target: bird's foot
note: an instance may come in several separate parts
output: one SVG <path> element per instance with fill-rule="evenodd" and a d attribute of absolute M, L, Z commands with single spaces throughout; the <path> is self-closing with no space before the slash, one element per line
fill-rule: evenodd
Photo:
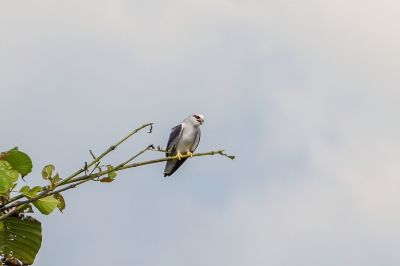
<path fill-rule="evenodd" d="M 179 152 L 178 151 L 176 155 L 178 160 L 181 160 L 182 158 L 182 154 Z"/>
<path fill-rule="evenodd" d="M 191 158 L 193 157 L 193 153 L 189 151 L 187 151 L 187 155 Z"/>

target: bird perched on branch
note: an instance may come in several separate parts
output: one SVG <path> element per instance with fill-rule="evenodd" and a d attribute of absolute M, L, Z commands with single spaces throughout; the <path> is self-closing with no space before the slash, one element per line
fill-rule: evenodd
<path fill-rule="evenodd" d="M 192 158 L 192 154 L 196 149 L 200 141 L 201 134 L 200 127 L 204 122 L 204 116 L 200 114 L 193 114 L 184 119 L 181 124 L 173 128 L 168 140 L 166 156 L 168 157 L 173 156 L 177 156 L 177 159 L 167 161 L 166 166 L 164 172 L 164 177 L 172 175 L 185 161 L 188 158 L 180 158 L 184 155 L 188 155 Z"/>

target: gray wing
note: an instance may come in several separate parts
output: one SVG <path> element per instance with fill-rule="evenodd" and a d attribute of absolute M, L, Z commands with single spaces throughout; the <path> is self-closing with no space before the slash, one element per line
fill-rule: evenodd
<path fill-rule="evenodd" d="M 174 159 L 176 160 L 173 160 L 167 161 L 166 166 L 164 172 L 164 177 L 172 175 L 187 159 L 188 158 L 184 158 L 180 160 Z M 201 136 L 201 132 L 200 129 L 199 129 L 195 137 L 195 139 L 193 144 L 191 148 L 191 152 L 194 152 L 199 144 Z M 176 153 L 176 145 L 180 138 L 180 136 L 176 138 L 176 142 L 173 146 L 173 141 L 171 141 L 171 145 L 167 145 L 171 147 L 171 152 L 166 154 L 175 155 Z M 183 131 L 183 128 L 180 133 L 181 135 Z"/>
<path fill-rule="evenodd" d="M 198 146 L 200 141 L 201 136 L 201 132 L 199 128 L 198 131 L 198 132 L 196 136 L 195 140 L 191 149 L 191 152 L 194 152 Z"/>
<path fill-rule="evenodd" d="M 176 151 L 176 147 L 181 135 L 182 135 L 183 129 L 182 124 L 179 125 L 173 128 L 170 134 L 166 150 L 167 150 L 166 154 L 166 158 L 167 157 L 174 154 Z"/>
<path fill-rule="evenodd" d="M 183 132 L 183 129 L 182 124 L 179 125 L 173 128 L 168 141 L 167 148 L 166 157 L 172 156 L 176 155 L 176 148 L 180 138 Z M 183 163 L 187 158 L 182 158 L 184 159 L 178 160 L 176 159 L 167 161 L 166 164 L 164 172 L 164 177 L 172 175 Z"/>

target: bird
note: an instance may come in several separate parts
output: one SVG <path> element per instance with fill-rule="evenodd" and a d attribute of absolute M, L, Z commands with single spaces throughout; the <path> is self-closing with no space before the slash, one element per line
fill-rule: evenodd
<path fill-rule="evenodd" d="M 189 157 L 192 157 L 194 152 L 199 144 L 201 136 L 200 126 L 204 123 L 204 116 L 200 114 L 192 114 L 185 118 L 182 123 L 172 128 L 169 138 L 166 151 L 166 157 L 177 156 L 177 159 L 170 160 L 166 162 L 164 173 L 164 177 L 170 176 L 185 162 L 188 157 L 182 158 L 183 155 L 189 155 Z"/>

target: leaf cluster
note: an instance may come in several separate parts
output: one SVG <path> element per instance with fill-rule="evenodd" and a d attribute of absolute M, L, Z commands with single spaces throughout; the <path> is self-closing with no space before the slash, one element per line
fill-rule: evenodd
<path fill-rule="evenodd" d="M 42 238 L 42 232 L 41 223 L 31 216 L 37 209 L 41 214 L 48 215 L 56 209 L 63 212 L 66 206 L 65 200 L 62 194 L 65 190 L 70 190 L 90 181 L 96 181 L 104 183 L 109 183 L 116 180 L 117 172 L 128 169 L 177 159 L 176 156 L 167 157 L 139 162 L 132 162 L 147 151 L 152 151 L 166 153 L 160 147 L 154 148 L 154 145 L 149 145 L 126 160 L 116 165 L 107 164 L 102 165 L 102 159 L 129 138 L 144 128 L 150 128 L 148 133 L 152 133 L 152 123 L 141 125 L 126 136 L 97 156 L 91 151 L 92 161 L 83 163 L 85 165 L 64 178 L 56 171 L 56 167 L 51 164 L 45 165 L 40 173 L 47 184 L 43 186 L 31 186 L 24 184 L 18 191 L 17 188 L 20 180 L 25 178 L 32 170 L 32 160 L 27 154 L 16 148 L 0 153 L 0 262 L 7 265 L 31 265 L 40 249 Z M 234 157 L 226 154 L 221 150 L 204 153 L 193 154 L 192 157 L 213 155 L 218 154 L 234 160 Z M 184 155 L 184 159 L 190 155 Z"/>

